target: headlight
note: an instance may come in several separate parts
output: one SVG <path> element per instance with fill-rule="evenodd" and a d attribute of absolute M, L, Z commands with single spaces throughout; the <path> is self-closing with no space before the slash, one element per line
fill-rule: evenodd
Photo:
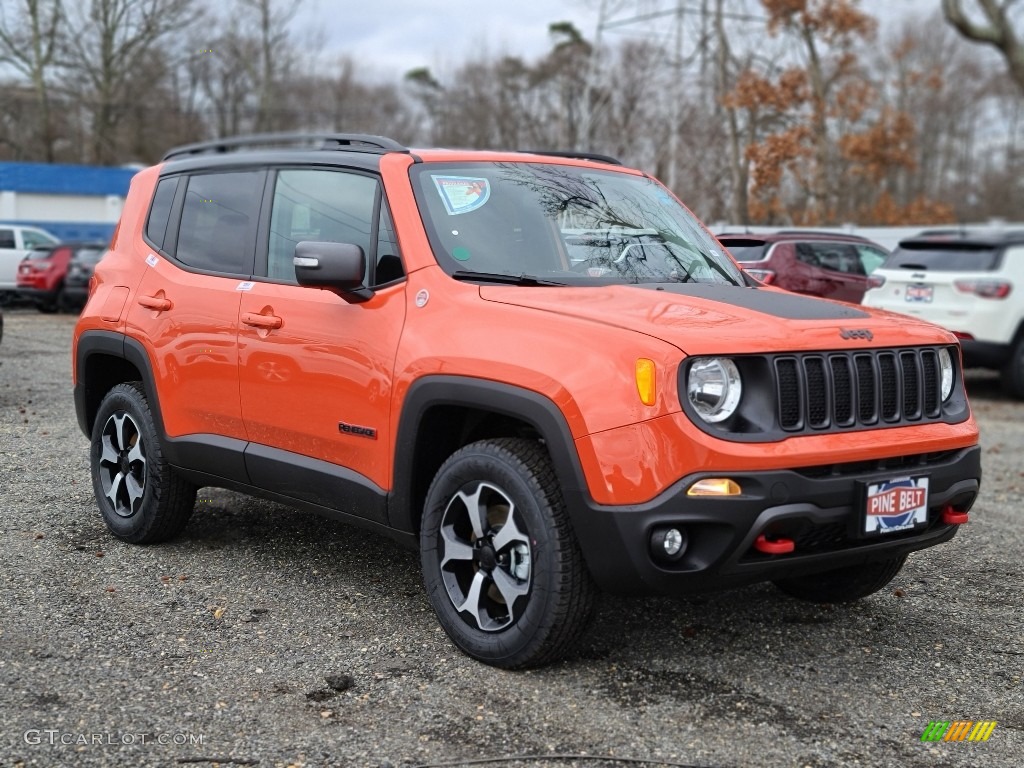
<path fill-rule="evenodd" d="M 742 390 L 742 385 L 739 372 L 734 362 L 727 358 L 707 358 L 696 361 L 690 368 L 687 383 L 687 397 L 700 417 L 707 422 L 714 423 L 724 421 L 734 413 L 740 401 Z"/>
<path fill-rule="evenodd" d="M 938 359 L 940 367 L 940 374 L 941 398 L 944 403 L 950 396 L 953 389 L 953 362 L 948 348 L 941 348 L 938 352 Z"/>

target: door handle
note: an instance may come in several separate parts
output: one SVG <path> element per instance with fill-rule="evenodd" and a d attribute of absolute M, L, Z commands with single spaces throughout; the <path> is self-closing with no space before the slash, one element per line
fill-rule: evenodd
<path fill-rule="evenodd" d="M 258 328 L 271 329 L 278 329 L 282 327 L 283 323 L 283 319 L 278 316 L 247 312 L 242 314 L 241 320 L 244 324 Z"/>
<path fill-rule="evenodd" d="M 143 295 L 138 297 L 137 301 L 140 306 L 156 311 L 166 311 L 171 309 L 172 303 L 169 299 L 160 297 L 147 296 Z"/>

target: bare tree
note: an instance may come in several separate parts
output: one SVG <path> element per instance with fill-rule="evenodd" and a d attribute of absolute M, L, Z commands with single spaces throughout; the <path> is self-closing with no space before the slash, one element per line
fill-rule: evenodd
<path fill-rule="evenodd" d="M 1024 42 L 1020 38 L 1021 30 L 1015 29 L 1015 19 L 1012 14 L 1012 10 L 1019 0 L 942 0 L 942 8 L 945 18 L 965 37 L 973 41 L 993 46 L 999 51 L 1005 60 L 1012 78 L 1024 93 Z M 966 8 L 971 8 L 982 16 L 983 21 L 973 21 Z M 1019 15 L 1015 17 L 1018 22 L 1023 18 Z M 972 4 L 965 7 L 965 2 Z"/>
<path fill-rule="evenodd" d="M 35 131 L 42 149 L 42 156 L 48 162 L 53 162 L 55 135 L 51 115 L 51 100 L 49 74 L 54 65 L 60 36 L 63 30 L 65 19 L 62 0 L 19 0 L 0 4 L 0 64 L 9 64 L 30 81 L 35 98 L 37 122 Z M 12 25 L 8 20 L 8 16 L 13 13 L 18 20 Z"/>
<path fill-rule="evenodd" d="M 117 129 L 132 102 L 132 83 L 134 74 L 153 65 L 154 58 L 158 58 L 163 44 L 171 33 L 188 30 L 198 16 L 193 0 L 90 0 L 74 21 L 66 53 L 66 63 L 73 71 L 73 77 L 79 81 L 80 95 L 91 116 L 91 161 L 110 164 L 119 160 Z"/>

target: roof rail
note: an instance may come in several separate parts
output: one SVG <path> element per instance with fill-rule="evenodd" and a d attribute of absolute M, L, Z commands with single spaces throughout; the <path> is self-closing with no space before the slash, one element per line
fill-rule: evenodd
<path fill-rule="evenodd" d="M 621 161 L 616 158 L 606 155 L 595 153 L 571 151 L 533 150 L 519 150 L 520 152 L 545 156 L 562 157 L 574 159 L 580 159 L 616 165 L 622 165 Z"/>
<path fill-rule="evenodd" d="M 174 158 L 210 153 L 223 153 L 244 147 L 319 143 L 316 149 L 347 149 L 355 151 L 380 152 L 409 152 L 406 147 L 389 138 L 370 134 L 342 133 L 266 133 L 231 137 L 183 145 L 170 150 L 162 157 L 162 162 Z"/>

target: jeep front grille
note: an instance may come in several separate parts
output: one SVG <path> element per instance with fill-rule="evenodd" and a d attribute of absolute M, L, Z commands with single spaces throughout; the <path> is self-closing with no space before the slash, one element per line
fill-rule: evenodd
<path fill-rule="evenodd" d="M 776 356 L 774 366 L 779 425 L 788 432 L 840 429 L 936 420 L 942 415 L 938 382 L 940 377 L 938 355 L 934 348 L 887 350 Z"/>

